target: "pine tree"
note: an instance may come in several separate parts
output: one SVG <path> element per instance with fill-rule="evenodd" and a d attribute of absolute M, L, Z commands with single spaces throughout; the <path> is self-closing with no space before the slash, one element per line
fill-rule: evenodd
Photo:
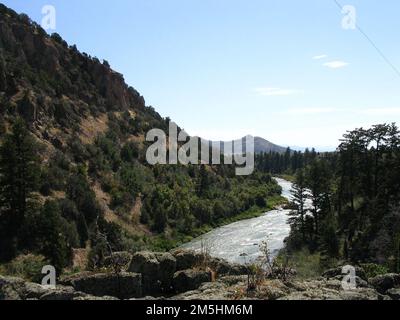
<path fill-rule="evenodd" d="M 290 224 L 299 228 L 302 236 L 302 241 L 305 242 L 306 240 L 305 217 L 307 211 L 305 207 L 305 204 L 307 197 L 305 182 L 304 171 L 300 169 L 296 175 L 296 179 L 293 188 L 292 193 L 293 199 L 292 201 L 295 206 L 296 210 L 295 210 L 290 213 L 291 218 L 289 220 Z"/>
<path fill-rule="evenodd" d="M 39 243 L 38 244 L 38 250 L 49 259 L 51 263 L 56 269 L 59 274 L 62 269 L 67 266 L 71 257 L 71 246 L 68 242 L 65 225 L 61 215 L 60 209 L 57 203 L 53 201 L 47 201 L 42 209 L 39 217 L 38 230 Z"/>
<path fill-rule="evenodd" d="M 199 196 L 204 196 L 207 194 L 209 187 L 209 179 L 207 170 L 205 166 L 205 165 L 202 164 L 200 167 L 200 173 L 197 188 L 197 192 Z"/>
<path fill-rule="evenodd" d="M 38 152 L 38 147 L 22 119 L 18 119 L 15 123 L 10 134 L 7 134 L 0 149 L 0 237 L 1 246 L 0 259 L 11 259 L 16 253 L 18 242 L 18 234 L 23 224 L 28 210 L 31 209 L 35 201 L 33 193 L 38 190 L 38 183 L 40 171 Z"/>
<path fill-rule="evenodd" d="M 315 238 L 316 240 L 320 234 L 320 223 L 324 216 L 331 210 L 328 208 L 330 205 L 329 197 L 330 195 L 330 173 L 328 168 L 326 162 L 320 159 L 315 159 L 309 166 L 306 172 L 306 182 L 310 192 L 308 195 L 309 198 L 312 202 L 312 206 L 311 210 L 314 220 L 314 224 L 315 228 L 314 232 Z"/>
<path fill-rule="evenodd" d="M 160 233 L 164 232 L 167 225 L 167 216 L 165 208 L 163 206 L 159 206 L 158 208 L 159 209 L 155 211 L 154 215 L 154 220 L 153 229 L 158 232 Z"/>
<path fill-rule="evenodd" d="M 320 248 L 321 254 L 321 263 L 324 268 L 330 267 L 332 261 L 339 256 L 339 252 L 340 244 L 339 239 L 337 235 L 337 223 L 335 215 L 333 213 L 329 213 L 326 217 L 321 224 Z"/>

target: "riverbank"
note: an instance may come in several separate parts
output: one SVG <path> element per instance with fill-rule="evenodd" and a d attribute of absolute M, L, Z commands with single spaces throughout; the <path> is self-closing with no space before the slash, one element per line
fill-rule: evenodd
<path fill-rule="evenodd" d="M 210 249 L 206 250 L 213 256 L 235 263 L 250 263 L 255 261 L 263 254 L 260 250 L 260 246 L 267 241 L 271 258 L 276 256 L 280 249 L 284 248 L 284 240 L 289 236 L 290 228 L 288 221 L 290 210 L 279 206 L 273 206 L 271 210 L 265 211 L 261 214 L 254 212 L 253 218 L 237 221 L 215 229 L 200 237 L 195 238 L 181 247 L 185 249 L 199 251 L 203 250 L 205 245 Z M 292 196 L 291 194 L 292 184 L 288 181 L 278 178 L 275 179 L 281 188 L 281 194 L 280 199 L 285 198 L 284 203 L 288 203 Z M 272 210 L 277 207 L 277 210 Z"/>
<path fill-rule="evenodd" d="M 280 178 L 290 182 L 293 183 L 295 182 L 295 177 L 294 175 L 284 174 L 279 174 L 281 175 L 276 175 L 277 178 Z"/>
<path fill-rule="evenodd" d="M 267 212 L 283 207 L 289 203 L 287 199 L 281 195 L 276 195 L 267 199 L 267 205 L 264 207 L 253 206 L 253 207 L 235 216 L 218 220 L 210 224 L 205 225 L 200 228 L 195 228 L 190 235 L 180 233 L 172 231 L 169 235 L 159 235 L 149 239 L 148 246 L 150 250 L 159 251 L 168 251 L 190 242 L 192 240 L 210 232 L 215 229 L 229 225 L 236 222 L 260 217 Z"/>

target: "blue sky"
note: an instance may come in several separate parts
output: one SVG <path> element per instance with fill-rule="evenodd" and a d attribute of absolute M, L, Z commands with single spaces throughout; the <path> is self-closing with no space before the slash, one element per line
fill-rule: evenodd
<path fill-rule="evenodd" d="M 41 8 L 49 3 L 57 9 L 57 32 L 71 44 L 76 44 L 80 50 L 109 61 L 114 69 L 124 74 L 126 81 L 144 95 L 147 104 L 153 106 L 164 116 L 169 116 L 190 133 L 216 140 L 238 138 L 247 134 L 257 135 L 282 145 L 311 146 L 336 146 L 340 137 L 348 129 L 384 122 L 400 122 L 400 78 L 380 56 L 358 30 L 343 30 L 342 24 L 343 15 L 332 0 L 120 0 L 114 1 L 96 0 L 29 0 L 0 1 L 18 12 L 25 12 L 38 22 L 42 19 Z M 356 8 L 357 22 L 393 64 L 400 70 L 400 44 L 398 40 L 400 27 L 400 2 L 396 0 L 338 0 L 344 5 L 352 5 Z"/>

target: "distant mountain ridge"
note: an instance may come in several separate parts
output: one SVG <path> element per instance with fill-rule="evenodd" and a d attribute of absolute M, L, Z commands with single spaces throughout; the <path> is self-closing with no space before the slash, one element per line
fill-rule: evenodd
<path fill-rule="evenodd" d="M 265 139 L 260 137 L 256 137 L 248 136 L 249 137 L 254 138 L 254 151 L 256 154 L 273 152 L 280 153 L 285 153 L 288 147 L 283 147 L 273 143 Z M 213 141 L 214 147 L 219 144 L 222 152 L 225 154 L 233 154 L 230 146 L 232 143 L 232 141 Z M 233 153 L 238 152 L 242 150 L 246 150 L 245 146 L 246 144 L 246 137 L 240 138 L 242 139 L 233 140 Z"/>
<path fill-rule="evenodd" d="M 255 153 L 262 153 L 267 152 L 265 153 L 273 152 L 282 153 L 286 152 L 287 148 L 279 145 L 277 145 L 263 138 L 259 137 L 255 137 Z"/>

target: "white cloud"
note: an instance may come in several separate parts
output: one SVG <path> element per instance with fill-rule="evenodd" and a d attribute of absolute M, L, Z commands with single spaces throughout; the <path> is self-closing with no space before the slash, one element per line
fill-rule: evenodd
<path fill-rule="evenodd" d="M 322 65 L 332 69 L 336 69 L 345 67 L 349 65 L 349 63 L 342 61 L 333 61 L 325 63 Z"/>
<path fill-rule="evenodd" d="M 329 57 L 327 55 L 323 54 L 322 55 L 318 55 L 313 57 L 312 59 L 315 60 L 319 60 Z"/>
<path fill-rule="evenodd" d="M 287 110 L 283 113 L 290 115 L 305 115 L 322 114 L 331 113 L 336 111 L 338 109 L 330 108 L 294 108 Z"/>
<path fill-rule="evenodd" d="M 287 89 L 278 88 L 268 87 L 262 87 L 258 88 L 255 88 L 254 91 L 260 95 L 263 96 L 287 96 L 302 93 L 302 91 L 301 90 Z"/>

